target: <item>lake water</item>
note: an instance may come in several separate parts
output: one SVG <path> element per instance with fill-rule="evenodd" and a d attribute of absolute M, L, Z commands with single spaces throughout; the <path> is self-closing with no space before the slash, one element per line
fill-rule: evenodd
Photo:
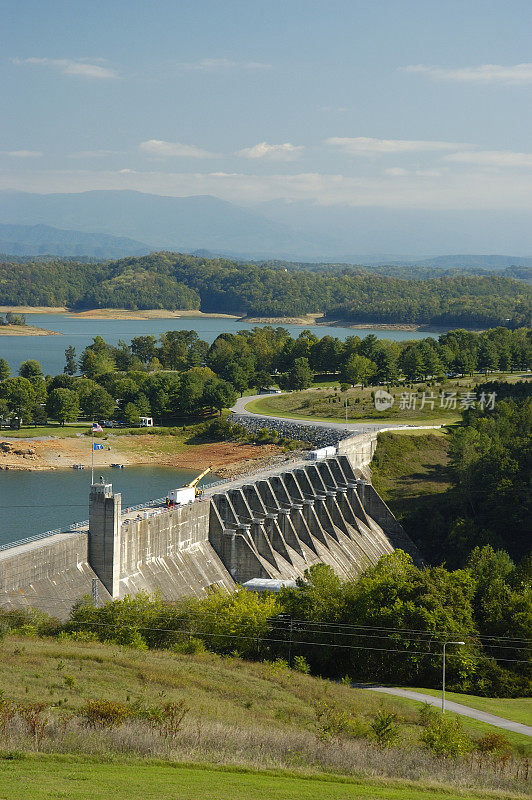
<path fill-rule="evenodd" d="M 62 373 L 65 361 L 64 352 L 68 345 L 74 345 L 78 357 L 96 335 L 101 335 L 108 343 L 115 344 L 121 339 L 129 343 L 134 336 L 152 334 L 157 336 L 168 330 L 196 330 L 200 338 L 210 343 L 222 332 L 237 332 L 248 325 L 239 320 L 220 318 L 195 318 L 191 317 L 143 320 L 109 320 L 77 318 L 67 314 L 26 314 L 28 324 L 60 332 L 63 336 L 0 336 L 0 356 L 7 359 L 15 375 L 21 362 L 33 357 L 41 363 L 44 373 L 53 375 Z M 90 471 L 58 470 L 48 472 L 0 471 L 0 545 L 56 528 L 87 518 Z M 165 468 L 142 466 L 118 470 L 106 469 L 105 478 L 112 481 L 116 491 L 121 491 L 123 506 L 134 505 L 148 499 L 164 496 L 170 488 L 176 488 L 191 479 L 191 473 Z M 378 337 L 397 340 L 426 338 L 427 333 L 404 331 L 385 331 L 377 329 L 354 329 L 321 326 L 307 326 L 319 337 L 330 335 L 342 339 L 355 334 L 363 337 L 371 333 Z M 303 329 L 301 325 L 284 325 L 296 338 Z"/>
<path fill-rule="evenodd" d="M 14 471 L 0 471 L 0 545 L 5 544 L 40 533 L 69 525 L 73 522 L 87 519 L 91 472 L 87 469 L 78 471 L 72 469 L 46 472 Z M 192 472 L 167 468 L 145 466 L 126 468 L 122 470 L 105 469 L 103 473 L 105 480 L 113 483 L 114 490 L 122 493 L 122 507 L 132 506 L 151 499 L 165 496 L 170 489 L 177 488 L 190 481 L 195 476 Z M 95 471 L 95 480 L 99 479 L 102 469 Z M 214 479 L 210 475 L 204 480 L 208 483 Z"/>
<path fill-rule="evenodd" d="M 25 314 L 28 324 L 62 333 L 62 336 L 0 336 L 0 357 L 6 358 L 14 374 L 22 361 L 33 357 L 41 363 L 44 373 L 54 375 L 62 372 L 65 364 L 64 352 L 67 346 L 74 345 L 78 357 L 96 335 L 100 335 L 111 344 L 116 345 L 120 339 L 129 343 L 134 336 L 153 334 L 157 337 L 168 330 L 195 330 L 201 339 L 211 343 L 223 332 L 234 333 L 247 327 L 251 323 L 245 323 L 240 320 L 223 318 L 200 318 L 188 317 L 165 319 L 135 320 L 114 320 L 77 318 L 67 314 Z M 399 341 L 407 339 L 421 339 L 427 336 L 426 332 L 372 329 L 360 329 L 315 325 L 307 327 L 319 337 L 329 335 L 343 339 L 353 335 L 365 336 L 372 333 L 378 337 Z M 304 327 L 286 324 L 281 326 L 289 330 L 292 336 L 298 337 Z"/>

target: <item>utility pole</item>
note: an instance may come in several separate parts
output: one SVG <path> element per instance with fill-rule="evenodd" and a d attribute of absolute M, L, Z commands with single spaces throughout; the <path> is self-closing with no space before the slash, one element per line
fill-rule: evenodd
<path fill-rule="evenodd" d="M 445 677 L 446 655 L 446 645 L 451 644 L 461 645 L 465 645 L 465 642 L 461 641 L 450 641 L 443 644 L 443 652 L 442 675 L 442 714 L 445 714 Z"/>
<path fill-rule="evenodd" d="M 95 608 L 98 608 L 99 600 L 98 586 L 99 582 L 97 578 L 93 579 L 92 580 L 92 591 L 91 589 L 92 598 Z"/>
<path fill-rule="evenodd" d="M 293 621 L 291 616 L 290 618 L 290 629 L 289 650 L 289 666 L 291 669 L 292 665 L 292 651 L 293 629 Z"/>

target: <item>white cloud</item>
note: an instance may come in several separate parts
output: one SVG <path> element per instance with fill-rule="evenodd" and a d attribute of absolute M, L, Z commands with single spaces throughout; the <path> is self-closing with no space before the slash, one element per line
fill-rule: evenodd
<path fill-rule="evenodd" d="M 329 106 L 321 105 L 317 107 L 318 111 L 325 112 L 325 113 L 338 112 L 342 113 L 347 111 L 349 109 L 345 106 L 333 107 Z"/>
<path fill-rule="evenodd" d="M 36 158 L 41 157 L 44 155 L 42 151 L 19 149 L 21 150 L 5 151 L 0 151 L 0 154 L 11 157 L 24 159 L 25 158 Z"/>
<path fill-rule="evenodd" d="M 84 59 L 70 60 L 72 59 L 59 59 L 31 57 L 23 59 L 18 58 L 12 59 L 12 63 L 16 65 L 29 65 L 49 67 L 59 70 L 62 74 L 75 77 L 83 77 L 101 79 L 113 79 L 118 77 L 118 73 L 114 70 L 88 61 Z"/>
<path fill-rule="evenodd" d="M 449 170 L 438 177 L 420 176 L 416 174 L 367 176 L 351 177 L 339 174 L 307 173 L 258 175 L 253 173 L 134 171 L 109 170 L 95 171 L 89 170 L 10 172 L 4 169 L 0 173 L 0 188 L 37 192 L 76 192 L 100 189 L 125 189 L 172 196 L 213 195 L 238 204 L 250 204 L 272 200 L 306 201 L 325 206 L 344 205 L 359 207 L 410 209 L 483 210 L 490 209 L 532 211 L 532 183 L 527 172 L 516 172 L 504 170 L 497 172 L 473 168 L 469 170 Z"/>
<path fill-rule="evenodd" d="M 178 142 L 170 142 L 162 140 L 153 139 L 140 143 L 139 149 L 143 152 L 149 155 L 161 158 L 172 157 L 200 158 L 209 158 L 216 157 L 216 154 L 199 148 L 193 145 L 188 145 Z"/>
<path fill-rule="evenodd" d="M 98 158 L 105 157 L 111 155 L 119 154 L 120 151 L 115 151 L 109 150 L 102 149 L 98 150 L 90 150 L 78 151 L 70 154 L 66 157 L 73 159 L 82 158 Z"/>
<path fill-rule="evenodd" d="M 370 156 L 379 155 L 453 150 L 459 148 L 467 148 L 468 144 L 439 141 L 384 139 L 365 137 L 345 138 L 339 137 L 331 137 L 326 140 L 327 144 L 338 148 L 350 155 Z"/>
<path fill-rule="evenodd" d="M 399 167 L 391 167 L 393 168 L 388 168 L 384 170 L 384 174 L 395 177 L 402 177 L 410 174 L 409 170 Z"/>
<path fill-rule="evenodd" d="M 532 63 L 524 63 L 508 66 L 493 64 L 488 64 L 470 67 L 454 68 L 446 68 L 420 64 L 406 66 L 400 70 L 405 72 L 422 74 L 434 79 L 447 80 L 458 82 L 470 82 L 480 84 L 498 83 L 519 85 L 532 83 Z"/>
<path fill-rule="evenodd" d="M 441 177 L 445 170 L 429 169 L 420 169 L 410 170 L 399 167 L 391 167 L 383 170 L 384 174 L 393 177 L 415 176 L 425 178 L 434 178 Z"/>
<path fill-rule="evenodd" d="M 252 61 L 246 62 L 239 62 L 225 58 L 208 58 L 193 62 L 179 64 L 183 69 L 206 72 L 215 72 L 235 69 L 254 70 L 259 70 L 270 69 L 272 65 L 265 63 Z"/>
<path fill-rule="evenodd" d="M 236 153 L 246 158 L 255 159 L 262 159 L 282 161 L 292 161 L 302 153 L 305 148 L 304 146 L 297 146 L 288 142 L 276 145 L 267 143 L 265 141 L 251 147 L 242 149 Z"/>
<path fill-rule="evenodd" d="M 481 166 L 508 167 L 532 167 L 532 154 L 519 152 L 507 151 L 479 151 L 475 152 L 458 152 L 445 156 L 445 160 L 457 163 L 471 164 Z"/>

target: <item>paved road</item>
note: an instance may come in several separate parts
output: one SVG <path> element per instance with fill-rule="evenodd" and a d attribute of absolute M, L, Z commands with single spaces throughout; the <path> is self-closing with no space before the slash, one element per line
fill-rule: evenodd
<path fill-rule="evenodd" d="M 343 423 L 328 421 L 321 421 L 310 418 L 306 419 L 286 417 L 279 417 L 271 415 L 259 414 L 246 409 L 246 405 L 252 401 L 265 398 L 272 395 L 257 395 L 239 398 L 233 407 L 230 409 L 233 413 L 251 417 L 257 417 L 282 422 L 288 422 L 299 423 L 306 426 L 311 426 L 322 427 L 349 433 L 367 433 L 394 428 L 403 429 L 432 429 L 444 427 L 440 425 L 424 425 L 420 426 L 402 425 L 396 425 L 388 423 Z"/>
<path fill-rule="evenodd" d="M 518 722 L 513 721 L 452 701 L 446 699 L 445 705 L 446 710 L 484 722 L 514 732 L 530 736 L 532 736 L 532 727 Z M 374 686 L 363 686 L 363 688 L 378 692 L 420 701 L 425 702 L 433 706 L 441 707 L 441 698 L 430 695 L 409 690 L 392 687 Z"/>

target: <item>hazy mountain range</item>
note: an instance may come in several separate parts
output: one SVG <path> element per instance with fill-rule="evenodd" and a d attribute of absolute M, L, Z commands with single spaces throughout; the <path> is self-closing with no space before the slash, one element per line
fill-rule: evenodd
<path fill-rule="evenodd" d="M 0 224 L 0 253 L 19 256 L 30 255 L 54 255 L 66 257 L 79 256 L 87 256 L 97 258 L 118 258 L 128 255 L 141 255 L 149 252 L 152 248 L 145 244 L 128 238 L 99 233 L 87 233 L 76 230 L 64 230 L 41 224 L 35 225 L 20 225 Z"/>
<path fill-rule="evenodd" d="M 495 246 L 499 241 L 508 246 L 507 252 L 512 252 L 514 240 L 523 243 L 514 233 L 523 223 L 514 213 L 508 221 L 499 214 L 490 219 L 490 213 L 423 212 L 407 210 L 317 206 L 306 203 L 268 202 L 247 209 L 212 196 L 170 197 L 131 191 L 92 191 L 79 193 L 42 195 L 15 191 L 0 191 L 0 252 L 19 256 L 47 254 L 115 258 L 164 249 L 186 252 L 198 251 L 247 259 L 278 259 L 369 264 L 418 264 L 442 268 L 471 266 L 498 269 L 514 265 L 532 265 L 532 257 L 497 255 L 475 255 L 475 250 L 502 252 Z M 467 255 L 443 255 L 455 251 Z"/>

